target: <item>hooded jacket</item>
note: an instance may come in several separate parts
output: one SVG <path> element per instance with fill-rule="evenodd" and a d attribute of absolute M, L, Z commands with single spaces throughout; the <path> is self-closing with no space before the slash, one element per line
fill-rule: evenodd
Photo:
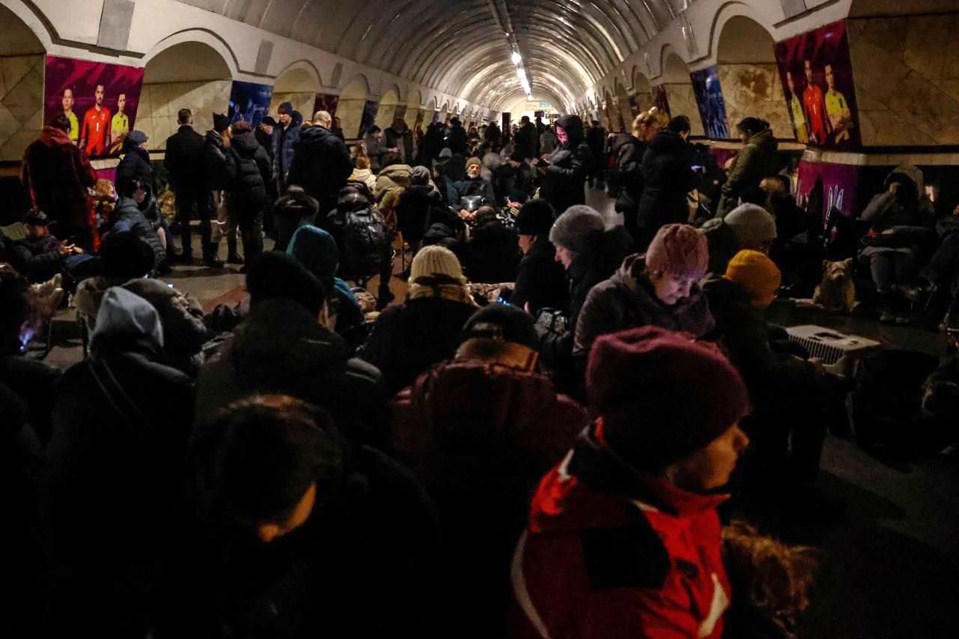
<path fill-rule="evenodd" d="M 234 198 L 246 199 L 262 206 L 267 205 L 267 183 L 271 180 L 272 172 L 269 156 L 256 139 L 253 131 L 248 131 L 236 135 L 232 138 L 230 150 L 226 155 L 226 168 L 230 182 L 229 191 Z"/>
<path fill-rule="evenodd" d="M 644 178 L 644 188 L 639 205 L 638 215 L 640 227 L 657 228 L 669 223 L 686 223 L 689 217 L 687 194 L 696 187 L 697 177 L 691 168 L 694 156 L 693 148 L 677 133 L 667 130 L 656 135 L 649 144 L 642 159 L 642 170 Z"/>
<path fill-rule="evenodd" d="M 335 206 L 336 198 L 339 191 L 346 183 L 353 170 L 350 153 L 343 141 L 327 128 L 320 126 L 314 126 L 302 131 L 287 175 L 287 183 L 301 185 L 307 193 L 320 201 L 322 210 L 332 210 Z"/>
<path fill-rule="evenodd" d="M 717 639 L 723 635 L 723 615 L 729 604 L 731 590 L 722 560 L 721 524 L 716 509 L 726 496 L 707 496 L 685 491 L 623 465 L 599 439 L 595 425 L 579 439 L 564 461 L 546 475 L 534 496 L 527 531 L 520 540 L 513 561 L 512 580 L 516 603 L 511 639 L 590 639 L 628 637 L 654 637 L 658 639 L 687 639 L 694 637 Z"/>
<path fill-rule="evenodd" d="M 288 174 L 292 167 L 295 155 L 295 149 L 301 138 L 303 118 L 302 114 L 294 110 L 291 115 L 291 124 L 285 129 L 279 124 L 274 128 L 273 141 L 273 150 L 274 166 L 273 177 L 286 184 L 288 180 Z"/>
<path fill-rule="evenodd" d="M 21 180 L 27 190 L 33 207 L 44 212 L 63 227 L 55 230 L 62 237 L 67 237 L 76 229 L 87 228 L 87 189 L 95 186 L 97 175 L 87 157 L 73 142 L 66 133 L 53 127 L 43 127 L 37 140 L 31 143 L 25 150 L 21 170 Z"/>
<path fill-rule="evenodd" d="M 121 629 L 143 631 L 159 585 L 160 566 L 178 527 L 175 507 L 182 463 L 192 423 L 193 386 L 187 375 L 157 362 L 165 343 L 158 312 L 145 300 L 125 289 L 111 288 L 103 298 L 91 340 L 89 358 L 69 368 L 63 375 L 53 406 L 53 436 L 47 448 L 49 463 L 45 489 L 53 562 L 66 577 L 55 584 L 51 614 L 55 631 L 64 631 L 58 624 L 89 634 L 117 635 Z M 104 606 L 114 611 L 103 615 Z"/>
<path fill-rule="evenodd" d="M 229 187 L 229 175 L 227 169 L 227 149 L 223 146 L 222 134 L 210 129 L 206 134 L 202 155 L 203 186 L 206 192 L 225 190 Z"/>
<path fill-rule="evenodd" d="M 396 208 L 404 191 L 411 185 L 412 167 L 406 164 L 391 164 L 382 170 L 376 180 L 373 191 L 374 198 L 378 209 L 390 228 L 395 230 L 397 226 L 397 217 Z"/>
<path fill-rule="evenodd" d="M 626 258 L 622 265 L 611 278 L 597 285 L 590 292 L 577 321 L 574 348 L 574 355 L 586 359 L 595 339 L 603 335 L 641 326 L 656 326 L 672 331 L 684 331 L 701 338 L 714 328 L 715 322 L 710 312 L 708 301 L 697 284 L 691 288 L 690 295 L 672 306 L 665 306 L 657 297 L 646 276 L 645 255 L 634 254 Z"/>
<path fill-rule="evenodd" d="M 583 137 L 584 133 L 581 119 L 577 116 L 568 115 L 561 117 L 556 124 L 565 130 L 568 137 L 567 142 L 559 147 L 549 158 L 549 164 L 545 169 L 541 187 L 541 197 L 549 201 L 559 215 L 571 206 L 578 204 L 585 204 L 585 182 L 592 159 L 591 152 Z"/>
<path fill-rule="evenodd" d="M 778 147 L 778 143 L 771 130 L 767 129 L 753 135 L 736 157 L 730 175 L 722 187 L 722 193 L 717 212 L 717 217 L 724 217 L 739 204 L 739 197 L 745 192 L 758 187 L 762 179 L 776 174 L 777 168 L 776 154 Z"/>
<path fill-rule="evenodd" d="M 351 357 L 351 349 L 344 339 L 322 326 L 304 308 L 290 300 L 274 299 L 253 304 L 247 318 L 224 344 L 219 353 L 202 367 L 197 385 L 196 420 L 198 424 L 208 423 L 221 408 L 252 393 L 273 393 L 288 394 L 326 409 L 331 413 L 339 429 L 351 440 L 381 446 L 387 441 L 388 417 L 387 399 L 379 371 L 365 362 Z"/>
<path fill-rule="evenodd" d="M 116 190 L 122 194 L 133 180 L 139 180 L 145 190 L 155 194 L 154 171 L 147 150 L 131 144 L 127 144 L 127 139 L 124 139 L 124 155 L 117 166 L 116 173 Z"/>
<path fill-rule="evenodd" d="M 919 226 L 932 227 L 935 214 L 934 208 L 924 191 L 924 180 L 922 171 L 913 165 L 901 165 L 888 174 L 883 185 L 887 189 L 894 179 L 908 179 L 907 188 L 901 188 L 901 193 L 893 194 L 887 190 L 874 196 L 862 213 L 862 219 L 871 222 L 873 231 L 879 233 L 895 226 Z"/>

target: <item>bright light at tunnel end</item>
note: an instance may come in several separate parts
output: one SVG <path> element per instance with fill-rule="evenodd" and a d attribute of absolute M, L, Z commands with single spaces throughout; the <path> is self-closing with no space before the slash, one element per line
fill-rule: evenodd
<path fill-rule="evenodd" d="M 511 59 L 514 65 L 518 65 L 521 63 L 522 59 L 521 55 L 517 52 L 514 51 L 512 54 Z"/>

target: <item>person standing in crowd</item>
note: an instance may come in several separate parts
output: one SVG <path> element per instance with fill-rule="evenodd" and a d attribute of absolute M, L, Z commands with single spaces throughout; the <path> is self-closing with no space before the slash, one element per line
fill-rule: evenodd
<path fill-rule="evenodd" d="M 604 161 L 605 156 L 604 151 L 607 132 L 599 120 L 593 120 L 586 134 L 586 141 L 591 151 L 593 160 L 590 166 L 588 181 L 590 185 L 599 188 L 603 188 L 603 176 L 606 167 Z M 543 148 L 542 153 L 547 154 L 547 151 Z"/>
<path fill-rule="evenodd" d="M 281 196 L 286 193 L 289 182 L 288 175 L 292 167 L 296 148 L 300 139 L 302 130 L 303 116 L 295 110 L 290 102 L 284 102 L 278 108 L 278 117 L 279 125 L 274 131 L 273 149 L 274 167 L 274 173 L 277 195 Z"/>
<path fill-rule="evenodd" d="M 180 109 L 178 113 L 179 128 L 176 133 L 167 138 L 164 165 L 168 172 L 171 187 L 176 197 L 177 220 L 179 224 L 182 248 L 179 260 L 185 263 L 192 262 L 192 237 L 190 223 L 194 216 L 200 219 L 201 246 L 206 254 L 206 248 L 211 242 L 210 208 L 203 203 L 203 189 L 202 162 L 204 146 L 204 138 L 193 129 L 193 115 L 191 109 Z"/>
<path fill-rule="evenodd" d="M 502 146 L 502 131 L 495 121 L 493 121 L 486 127 L 486 131 L 484 135 L 484 140 L 492 146 Z"/>
<path fill-rule="evenodd" d="M 141 131 L 134 131 L 125 137 L 123 148 L 123 156 L 117 166 L 116 171 L 116 187 L 118 192 L 126 190 L 127 183 L 136 180 L 147 191 L 149 196 L 155 196 L 155 173 L 148 151 L 145 146 L 149 138 Z"/>
<path fill-rule="evenodd" d="M 378 173 L 382 168 L 382 159 L 387 150 L 383 140 L 382 129 L 378 126 L 374 124 L 363 138 L 363 145 L 365 152 L 370 164 L 370 168 L 374 174 Z"/>
<path fill-rule="evenodd" d="M 393 124 L 384 133 L 386 147 L 399 155 L 402 163 L 407 164 L 412 164 L 415 157 L 415 149 L 412 131 L 408 127 L 404 119 L 399 117 L 394 119 Z"/>
<path fill-rule="evenodd" d="M 220 212 L 225 205 L 223 193 L 229 184 L 226 154 L 229 147 L 230 137 L 230 121 L 227 116 L 220 114 L 213 114 L 213 129 L 207 131 L 202 154 L 203 195 L 199 206 L 207 208 L 206 219 L 222 222 Z M 203 261 L 208 267 L 217 268 L 223 267 L 217 256 L 218 243 L 211 240 L 203 245 Z M 228 243 L 232 242 L 234 253 L 236 239 L 228 237 Z"/>
<path fill-rule="evenodd" d="M 551 155 L 556 149 L 558 145 L 558 141 L 551 126 L 547 126 L 540 137 L 540 151 L 542 155 Z M 599 154 L 594 157 L 602 158 L 602 146 Z"/>
<path fill-rule="evenodd" d="M 695 188 L 698 178 L 691 168 L 694 160 L 694 151 L 687 141 L 692 127 L 689 118 L 681 115 L 671 119 L 665 128 L 652 138 L 642 160 L 642 171 L 644 178 L 644 186 L 638 209 L 639 226 L 653 233 L 666 224 L 686 224 L 689 218 L 689 192 Z"/>
<path fill-rule="evenodd" d="M 227 158 L 227 171 L 230 182 L 228 190 L 228 206 L 238 221 L 244 250 L 244 266 L 241 272 L 245 272 L 263 249 L 263 218 L 270 204 L 266 188 L 272 177 L 272 168 L 266 151 L 259 144 L 249 123 L 241 121 L 234 124 L 231 144 Z"/>
<path fill-rule="evenodd" d="M 741 151 L 735 156 L 728 178 L 722 187 L 722 193 L 717 211 L 717 217 L 723 217 L 739 204 L 742 195 L 758 188 L 762 179 L 777 174 L 776 154 L 778 147 L 778 143 L 768 122 L 754 117 L 746 117 L 737 124 L 737 129 L 744 145 Z"/>
<path fill-rule="evenodd" d="M 547 200 L 535 199 L 527 202 L 522 206 L 516 219 L 519 249 L 523 256 L 519 263 L 514 287 L 509 299 L 510 303 L 526 310 L 535 318 L 541 309 L 548 308 L 561 309 L 566 308 L 569 294 L 564 267 L 556 259 L 554 245 L 550 242 L 549 235 L 555 219 L 555 212 Z"/>
<path fill-rule="evenodd" d="M 639 217 L 639 207 L 645 187 L 645 177 L 643 171 L 643 160 L 650 141 L 661 131 L 666 122 L 664 114 L 655 107 L 640 114 L 632 121 L 631 134 L 618 148 L 616 166 L 613 186 L 618 192 L 616 203 L 616 210 L 623 215 L 624 226 L 634 239 L 637 247 L 641 249 L 647 246 L 658 229 L 648 226 L 640 226 L 647 221 Z"/>
<path fill-rule="evenodd" d="M 349 150 L 343 141 L 331 131 L 332 119 L 327 111 L 318 111 L 313 118 L 313 126 L 303 131 L 289 170 L 287 183 L 301 186 L 305 192 L 316 199 L 320 205 L 320 216 L 324 215 L 335 209 L 338 192 L 346 183 L 353 170 L 352 162 Z"/>
<path fill-rule="evenodd" d="M 88 214 L 88 189 L 96 185 L 97 175 L 85 154 L 74 144 L 69 135 L 71 124 L 67 116 L 61 114 L 41 130 L 37 140 L 28 145 L 24 153 L 21 171 L 21 180 L 28 193 L 32 207 L 36 210 L 45 212 L 56 225 L 55 230 L 58 237 L 88 251 L 92 249 L 93 233 Z"/>
<path fill-rule="evenodd" d="M 454 116 L 450 121 L 450 127 L 449 132 L 446 138 L 446 146 L 451 149 L 454 155 L 466 156 L 469 152 L 468 135 L 459 118 Z"/>
<path fill-rule="evenodd" d="M 565 115 L 556 122 L 556 132 L 560 147 L 549 157 L 539 159 L 545 165 L 541 169 L 544 173 L 541 186 L 541 197 L 549 201 L 556 211 L 565 211 L 572 206 L 585 204 L 585 184 L 591 161 L 591 153 L 583 137 L 583 122 L 577 115 Z"/>
<path fill-rule="evenodd" d="M 263 147 L 272 163 L 275 157 L 274 138 L 274 133 L 277 123 L 273 117 L 269 116 L 265 116 L 255 130 L 254 133 L 258 143 Z M 275 184 L 267 190 L 272 193 L 275 192 Z"/>
<path fill-rule="evenodd" d="M 80 145 L 89 157 L 98 157 L 104 155 L 110 136 L 109 129 L 111 118 L 110 110 L 104 105 L 105 93 L 105 85 L 97 84 L 95 88 L 95 104 L 85 113 L 80 132 Z"/>
<path fill-rule="evenodd" d="M 444 138 L 442 130 L 442 124 L 438 122 L 433 122 L 428 125 L 423 142 L 419 149 L 418 154 L 417 164 L 432 168 L 444 147 Z"/>
<path fill-rule="evenodd" d="M 584 365 L 596 339 L 602 335 L 643 326 L 658 326 L 668 330 L 685 332 L 701 338 L 713 329 L 715 325 L 707 300 L 697 284 L 707 271 L 708 257 L 706 238 L 690 225 L 671 224 L 662 227 L 653 239 L 645 255 L 630 255 L 611 278 L 595 286 L 589 293 L 579 315 L 575 336 L 574 354 Z"/>
<path fill-rule="evenodd" d="M 544 477 L 533 499 L 527 529 L 518 543 L 512 573 L 516 615 L 511 637 L 522 639 L 557 635 L 589 639 L 604 637 L 696 637 L 719 639 L 723 634 L 723 617 L 733 597 L 723 562 L 721 524 L 716 508 L 726 500 L 727 484 L 750 441 L 738 425 L 750 406 L 743 379 L 718 348 L 657 327 L 646 327 L 600 337 L 591 352 L 586 379 L 590 407 L 598 419 L 583 433 L 566 458 Z"/>
<path fill-rule="evenodd" d="M 341 140 L 345 142 L 345 134 L 342 125 L 340 117 L 337 116 L 332 118 L 332 124 L 330 129 L 333 134 Z"/>
<path fill-rule="evenodd" d="M 522 155 L 523 160 L 528 160 L 536 157 L 537 136 L 534 125 L 530 121 L 529 116 L 524 115 L 521 119 L 521 124 L 514 137 L 514 151 Z"/>

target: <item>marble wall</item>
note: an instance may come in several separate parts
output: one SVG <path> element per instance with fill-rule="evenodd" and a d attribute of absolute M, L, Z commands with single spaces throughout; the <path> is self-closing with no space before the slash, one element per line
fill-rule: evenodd
<path fill-rule="evenodd" d="M 140 101 L 134 128 L 143 131 L 150 139 L 147 146 L 152 150 L 164 150 L 166 139 L 178 130 L 177 115 L 180 108 L 189 108 L 193 110 L 196 131 L 203 134 L 212 127 L 212 113 L 226 113 L 228 109 L 232 84 L 229 80 L 214 81 L 152 84 L 143 84 Z"/>
<path fill-rule="evenodd" d="M 734 126 L 745 117 L 758 117 L 769 122 L 777 139 L 792 139 L 794 134 L 776 63 L 762 64 L 752 64 L 719 64 L 717 68 L 724 99 L 730 132 L 735 135 Z"/>
<path fill-rule="evenodd" d="M 336 116 L 340 118 L 342 128 L 347 139 L 351 139 L 356 138 L 360 127 L 365 106 L 365 98 L 353 99 L 341 99 L 336 110 Z"/>
<path fill-rule="evenodd" d="M 0 161 L 21 160 L 27 145 L 36 138 L 43 124 L 44 56 L 40 55 L 0 57 Z"/>
<path fill-rule="evenodd" d="M 691 120 L 691 136 L 703 137 L 705 134 L 694 91 L 692 85 L 688 83 L 668 83 L 663 85 L 666 88 L 670 110 L 672 116 L 685 115 Z"/>
<path fill-rule="evenodd" d="M 887 18 L 848 19 L 847 26 L 863 145 L 959 145 L 959 40 L 955 36 L 959 23 L 959 12 L 945 15 Z"/>
<path fill-rule="evenodd" d="M 311 120 L 316 99 L 316 92 L 285 92 L 283 93 L 274 93 L 272 96 L 269 113 L 276 119 L 276 115 L 279 105 L 285 102 L 290 102 L 293 106 L 295 110 L 300 112 L 305 120 Z"/>

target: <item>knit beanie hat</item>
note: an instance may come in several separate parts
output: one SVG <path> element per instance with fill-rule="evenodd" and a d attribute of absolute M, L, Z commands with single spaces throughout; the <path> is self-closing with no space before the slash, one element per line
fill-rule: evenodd
<path fill-rule="evenodd" d="M 541 235 L 549 233 L 555 220 L 555 213 L 551 204 L 546 199 L 533 199 L 525 203 L 520 210 L 516 218 L 516 227 L 519 235 Z"/>
<path fill-rule="evenodd" d="M 735 231 L 741 249 L 749 249 L 756 250 L 761 249 L 764 244 L 776 239 L 777 235 L 775 218 L 761 206 L 754 204 L 746 203 L 737 207 L 727 214 L 723 221 Z"/>
<path fill-rule="evenodd" d="M 338 265 L 338 249 L 335 239 L 323 229 L 312 225 L 305 225 L 297 230 L 292 237 L 286 251 L 287 254 L 293 257 L 323 283 L 328 292 L 332 292 L 334 287 L 334 280 Z"/>
<path fill-rule="evenodd" d="M 460 263 L 454 253 L 448 249 L 437 245 L 423 247 L 416 255 L 412 262 L 409 282 L 414 283 L 420 278 L 441 275 L 462 283 L 466 282 Z"/>
<path fill-rule="evenodd" d="M 284 102 L 279 105 L 278 110 L 278 114 L 285 114 L 292 115 L 293 111 L 293 106 L 291 102 Z"/>
<path fill-rule="evenodd" d="M 476 165 L 482 168 L 482 161 L 478 158 L 474 156 L 469 158 L 466 163 L 466 167 L 468 168 L 472 165 Z"/>
<path fill-rule="evenodd" d="M 708 268 L 709 257 L 707 239 L 693 227 L 685 224 L 668 224 L 659 230 L 648 247 L 645 257 L 647 270 L 671 274 L 689 279 L 698 280 L 704 276 Z"/>
<path fill-rule="evenodd" d="M 424 166 L 416 166 L 412 168 L 410 180 L 411 185 L 425 185 L 429 183 L 431 175 L 429 169 Z"/>
<path fill-rule="evenodd" d="M 574 205 L 566 210 L 563 214 L 559 216 L 553 224 L 549 234 L 549 239 L 553 243 L 564 247 L 575 252 L 582 252 L 585 248 L 591 235 L 595 233 L 604 231 L 605 225 L 602 215 L 592 208 L 584 205 Z"/>
<path fill-rule="evenodd" d="M 657 472 L 701 449 L 737 422 L 748 410 L 747 391 L 739 373 L 715 345 L 694 341 L 687 335 L 649 326 L 603 336 L 596 340 L 590 354 L 586 376 L 587 392 L 591 408 L 603 419 L 602 431 L 608 445 L 632 467 L 648 472 Z"/>
<path fill-rule="evenodd" d="M 772 260 L 762 253 L 752 250 L 742 250 L 733 257 L 728 266 L 724 278 L 742 286 L 749 294 L 754 307 L 765 309 L 772 303 L 781 284 L 781 272 Z"/>
<path fill-rule="evenodd" d="M 517 307 L 497 303 L 489 305 L 478 311 L 467 320 L 463 330 L 463 341 L 476 338 L 496 339 L 523 345 L 535 351 L 539 349 L 539 341 L 532 316 Z"/>

